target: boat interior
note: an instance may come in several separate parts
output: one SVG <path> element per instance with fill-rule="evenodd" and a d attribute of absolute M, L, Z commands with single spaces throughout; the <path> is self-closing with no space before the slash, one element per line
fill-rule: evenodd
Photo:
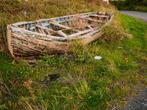
<path fill-rule="evenodd" d="M 92 13 L 88 13 L 72 15 L 60 17 L 47 19 L 43 19 L 32 22 L 21 22 L 13 24 L 11 25 L 14 26 L 16 28 L 17 28 L 31 32 L 40 33 L 38 34 L 53 36 L 58 37 L 62 37 L 66 38 L 70 37 L 81 36 L 86 35 L 88 33 L 93 32 L 93 31 L 98 29 L 111 18 L 111 15 L 106 13 L 100 12 L 90 12 Z"/>

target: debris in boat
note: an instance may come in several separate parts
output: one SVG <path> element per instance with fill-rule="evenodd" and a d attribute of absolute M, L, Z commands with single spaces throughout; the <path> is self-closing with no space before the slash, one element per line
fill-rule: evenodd
<path fill-rule="evenodd" d="M 90 13 L 86 13 L 71 15 L 54 18 L 37 20 L 37 21 L 24 22 L 20 22 L 8 25 L 7 28 L 8 50 L 9 48 L 10 53 L 14 59 L 15 58 L 22 57 L 28 59 L 26 58 L 32 57 L 36 58 L 38 56 L 46 54 L 60 54 L 69 52 L 72 47 L 71 44 L 72 41 L 77 40 L 81 42 L 84 45 L 88 44 L 96 40 L 102 35 L 102 31 L 101 30 L 106 26 L 110 24 L 113 18 L 113 14 L 104 12 L 88 12 Z"/>
<path fill-rule="evenodd" d="M 100 56 L 95 56 L 94 59 L 97 60 L 101 60 L 103 58 Z"/>

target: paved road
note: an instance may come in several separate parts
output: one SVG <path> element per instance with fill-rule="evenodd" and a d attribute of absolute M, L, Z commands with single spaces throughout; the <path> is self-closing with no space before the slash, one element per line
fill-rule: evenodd
<path fill-rule="evenodd" d="M 120 109 L 123 110 L 147 110 L 147 87 L 146 89 L 142 91 L 139 95 L 135 97 L 131 100 L 130 101 L 124 109 Z M 147 22 L 147 12 L 143 12 L 131 11 L 121 11 L 121 12 L 130 16 L 132 16 L 143 20 Z"/>
<path fill-rule="evenodd" d="M 121 11 L 122 13 L 135 17 L 143 20 L 147 22 L 147 12 L 143 12 L 133 11 Z"/>
<path fill-rule="evenodd" d="M 133 100 L 128 103 L 128 105 L 122 110 L 147 110 L 147 87 L 145 90 L 140 93 L 140 95 L 136 96 Z"/>

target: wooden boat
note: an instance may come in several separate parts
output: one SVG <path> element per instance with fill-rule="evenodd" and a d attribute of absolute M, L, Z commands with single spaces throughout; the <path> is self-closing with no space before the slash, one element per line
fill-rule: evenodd
<path fill-rule="evenodd" d="M 24 22 L 20 22 L 8 25 L 7 28 L 7 33 L 8 47 L 11 54 L 13 58 L 20 57 L 31 57 L 38 56 L 44 54 L 49 54 L 64 53 L 70 50 L 70 42 L 75 40 L 79 40 L 84 45 L 89 43 L 99 38 L 102 34 L 101 30 L 112 21 L 113 15 L 109 13 L 101 12 L 88 12 L 90 13 L 85 13 L 66 16 L 59 17 L 55 18 L 36 20 L 38 21 Z"/>

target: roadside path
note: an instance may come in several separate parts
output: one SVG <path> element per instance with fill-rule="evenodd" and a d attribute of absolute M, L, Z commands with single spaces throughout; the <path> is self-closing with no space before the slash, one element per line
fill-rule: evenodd
<path fill-rule="evenodd" d="M 143 12 L 135 11 L 127 11 L 123 10 L 125 11 L 119 11 L 123 13 L 123 14 L 127 14 L 127 15 L 135 17 L 143 20 L 147 22 L 147 12 Z"/>
<path fill-rule="evenodd" d="M 147 87 L 146 89 L 142 91 L 139 95 L 134 98 L 133 97 L 133 101 L 132 99 L 128 104 L 123 110 L 147 110 Z"/>
<path fill-rule="evenodd" d="M 120 109 L 123 110 L 147 110 L 147 89 L 146 87 L 143 91 L 142 89 L 142 93 L 141 91 L 140 94 L 132 99 L 133 100 L 130 100 L 124 109 Z M 147 12 L 143 12 L 133 11 L 120 11 L 121 13 L 126 14 L 130 16 L 132 16 L 136 18 L 144 20 L 146 23 L 147 21 Z"/>

